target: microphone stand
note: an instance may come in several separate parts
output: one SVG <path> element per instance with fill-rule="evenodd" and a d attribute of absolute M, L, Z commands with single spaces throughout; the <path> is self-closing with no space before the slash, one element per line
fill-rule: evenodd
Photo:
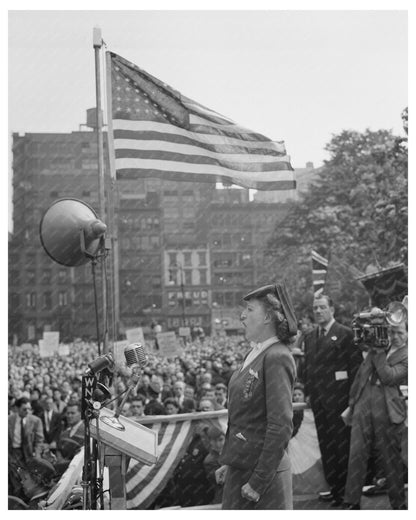
<path fill-rule="evenodd" d="M 100 508 L 104 510 L 104 502 L 102 494 L 102 480 L 101 475 L 97 479 L 98 444 L 96 440 L 92 438 L 90 431 L 90 421 L 95 418 L 98 419 L 100 407 L 101 407 L 94 397 L 94 391 L 99 382 L 94 371 L 90 371 L 83 374 L 82 395 L 82 417 L 84 421 L 84 460 L 81 485 L 83 489 L 83 510 L 97 510 L 97 495 L 100 499 Z M 106 368 L 98 375 L 98 379 L 102 379 Z M 105 387 L 101 383 L 101 387 Z"/>
<path fill-rule="evenodd" d="M 91 417 L 91 411 L 89 405 L 84 414 L 84 463 L 82 473 L 82 478 L 81 485 L 83 489 L 83 510 L 90 510 L 93 502 L 97 502 L 92 500 L 92 481 L 91 476 L 92 463 L 90 445 L 90 427 L 89 425 Z"/>
<path fill-rule="evenodd" d="M 140 380 L 141 372 L 140 367 L 134 367 L 133 370 L 138 370 L 139 373 L 133 372 L 128 388 L 121 402 L 117 407 L 113 417 L 105 416 L 99 419 L 106 424 L 118 430 L 123 431 L 125 430 L 125 426 L 118 420 L 124 405 L 129 397 L 131 393 L 137 386 Z"/>

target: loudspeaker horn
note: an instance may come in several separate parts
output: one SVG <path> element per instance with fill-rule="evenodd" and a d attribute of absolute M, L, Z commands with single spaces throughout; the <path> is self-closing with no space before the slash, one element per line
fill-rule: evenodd
<path fill-rule="evenodd" d="M 97 254 L 102 244 L 104 235 L 107 229 L 105 224 L 97 218 L 96 211 L 83 201 L 73 198 L 66 198 L 55 201 L 46 211 L 41 219 L 39 232 L 42 245 L 47 254 L 57 263 L 67 266 L 79 266 L 86 263 Z"/>

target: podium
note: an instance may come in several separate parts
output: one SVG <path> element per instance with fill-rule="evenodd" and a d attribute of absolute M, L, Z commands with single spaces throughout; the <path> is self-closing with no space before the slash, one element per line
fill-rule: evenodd
<path fill-rule="evenodd" d="M 90 428 L 91 436 L 101 444 L 101 452 L 104 458 L 104 465 L 108 466 L 111 502 L 111 509 L 120 510 L 126 510 L 126 492 L 125 479 L 130 457 L 151 466 L 157 461 L 158 436 L 156 432 L 126 417 L 120 415 L 118 420 L 126 428 L 123 430 L 119 430 L 105 423 L 102 419 L 106 417 L 113 417 L 115 412 L 103 407 L 100 411 L 100 416 L 98 420 L 98 429 L 95 421 L 91 421 Z"/>

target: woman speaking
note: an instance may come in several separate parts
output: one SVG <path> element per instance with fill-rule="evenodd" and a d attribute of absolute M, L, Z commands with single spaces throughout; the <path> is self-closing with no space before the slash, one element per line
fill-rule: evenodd
<path fill-rule="evenodd" d="M 224 483 L 222 509 L 293 509 L 291 467 L 286 450 L 292 433 L 292 394 L 296 373 L 295 363 L 288 346 L 297 332 L 297 324 L 294 310 L 284 283 L 265 286 L 244 296 L 246 307 L 241 316 L 247 339 L 255 344 L 246 357 L 241 368 L 233 373 L 229 383 L 228 424 L 225 443 L 220 459 L 221 467 L 216 471 L 217 483 Z"/>

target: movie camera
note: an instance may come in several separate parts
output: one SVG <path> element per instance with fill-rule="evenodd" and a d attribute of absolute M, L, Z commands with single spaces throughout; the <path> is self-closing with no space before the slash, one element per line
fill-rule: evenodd
<path fill-rule="evenodd" d="M 388 330 L 389 326 L 395 326 L 399 325 L 407 320 L 407 306 L 400 302 L 394 301 L 389 304 L 385 311 L 377 307 L 353 315 L 352 325 L 354 336 L 354 344 L 363 348 L 386 348 L 389 342 L 388 335 Z"/>

